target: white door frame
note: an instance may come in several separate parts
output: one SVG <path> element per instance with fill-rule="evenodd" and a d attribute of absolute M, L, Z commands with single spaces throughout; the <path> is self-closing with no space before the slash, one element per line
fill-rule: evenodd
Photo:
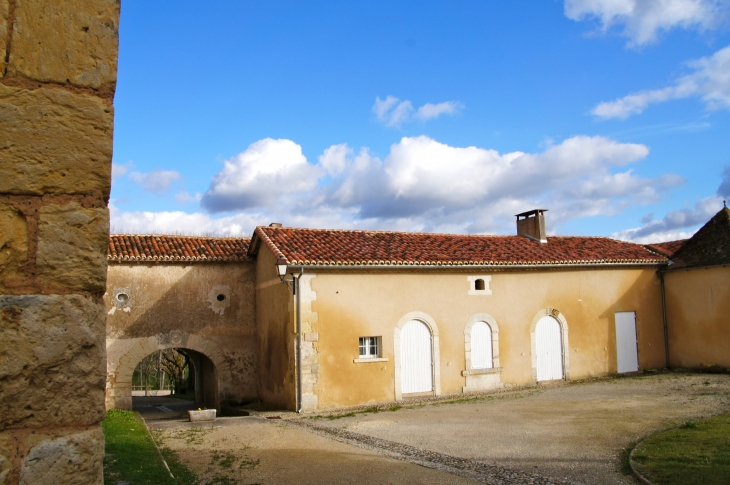
<path fill-rule="evenodd" d="M 432 353 L 432 367 L 433 389 L 434 395 L 441 395 L 440 372 L 439 335 L 437 327 L 434 319 L 424 312 L 415 311 L 404 315 L 398 322 L 394 330 L 394 382 L 395 400 L 398 401 L 403 399 L 401 375 L 402 366 L 401 361 L 401 333 L 404 326 L 411 320 L 418 320 L 424 323 L 431 333 Z"/>
<path fill-rule="evenodd" d="M 531 350 L 532 374 L 533 382 L 537 382 L 537 359 L 536 336 L 536 328 L 537 324 L 543 317 L 548 316 L 555 318 L 558 322 L 561 328 L 562 344 L 563 378 L 566 381 L 570 380 L 569 363 L 568 325 L 566 320 L 562 313 L 556 309 L 552 308 L 544 308 L 537 312 L 532 321 L 530 330 Z"/>

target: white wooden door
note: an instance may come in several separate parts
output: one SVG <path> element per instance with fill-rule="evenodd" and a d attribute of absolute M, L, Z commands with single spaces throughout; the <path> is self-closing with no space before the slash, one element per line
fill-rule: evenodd
<path fill-rule="evenodd" d="M 637 344 L 636 321 L 635 312 L 615 312 L 616 342 L 618 369 L 618 373 L 635 372 L 639 370 Z"/>
<path fill-rule="evenodd" d="M 472 326 L 470 339 L 471 359 L 471 363 L 472 369 L 487 369 L 493 367 L 492 346 L 492 336 L 491 329 L 486 322 L 477 322 Z"/>
<path fill-rule="evenodd" d="M 538 321 L 535 332 L 537 360 L 537 380 L 541 381 L 561 379 L 564 377 L 563 368 L 562 336 L 560 323 L 554 317 L 548 316 L 544 316 Z"/>
<path fill-rule="evenodd" d="M 402 394 L 412 393 L 429 392 L 433 390 L 432 344 L 430 329 L 422 322 L 418 320 L 410 320 L 402 329 L 400 338 L 401 352 L 401 374 Z"/>

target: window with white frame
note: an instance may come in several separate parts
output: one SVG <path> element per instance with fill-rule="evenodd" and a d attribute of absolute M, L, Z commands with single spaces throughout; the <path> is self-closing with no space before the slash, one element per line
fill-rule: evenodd
<path fill-rule="evenodd" d="M 477 322 L 472 326 L 471 333 L 471 359 L 472 369 L 488 369 L 493 367 L 492 336 L 492 332 L 490 326 L 484 322 Z"/>
<path fill-rule="evenodd" d="M 359 356 L 361 359 L 368 358 L 377 358 L 381 356 L 381 337 L 359 337 Z"/>

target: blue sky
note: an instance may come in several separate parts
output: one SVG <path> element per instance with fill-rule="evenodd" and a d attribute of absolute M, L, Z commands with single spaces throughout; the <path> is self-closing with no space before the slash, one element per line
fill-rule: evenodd
<path fill-rule="evenodd" d="M 439 232 L 513 234 L 514 214 L 537 207 L 548 209 L 548 231 L 561 235 L 603 235 L 644 242 L 685 238 L 722 207 L 722 198 L 730 196 L 730 92 L 730 0 L 519 0 L 482 2 L 216 2 L 204 5 L 187 1 L 125 2 L 122 8 L 118 80 L 115 104 L 114 173 L 111 199 L 113 232 L 249 235 L 256 226 L 275 221 L 298 227 L 357 228 Z"/>

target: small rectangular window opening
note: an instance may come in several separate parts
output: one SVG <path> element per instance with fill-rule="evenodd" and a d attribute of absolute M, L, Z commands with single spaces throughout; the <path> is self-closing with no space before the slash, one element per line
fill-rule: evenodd
<path fill-rule="evenodd" d="M 476 279 L 475 282 L 475 290 L 485 290 L 485 283 L 483 279 Z"/>
<path fill-rule="evenodd" d="M 377 358 L 381 356 L 380 350 L 381 346 L 380 342 L 382 337 L 359 337 L 359 354 L 360 358 Z"/>

